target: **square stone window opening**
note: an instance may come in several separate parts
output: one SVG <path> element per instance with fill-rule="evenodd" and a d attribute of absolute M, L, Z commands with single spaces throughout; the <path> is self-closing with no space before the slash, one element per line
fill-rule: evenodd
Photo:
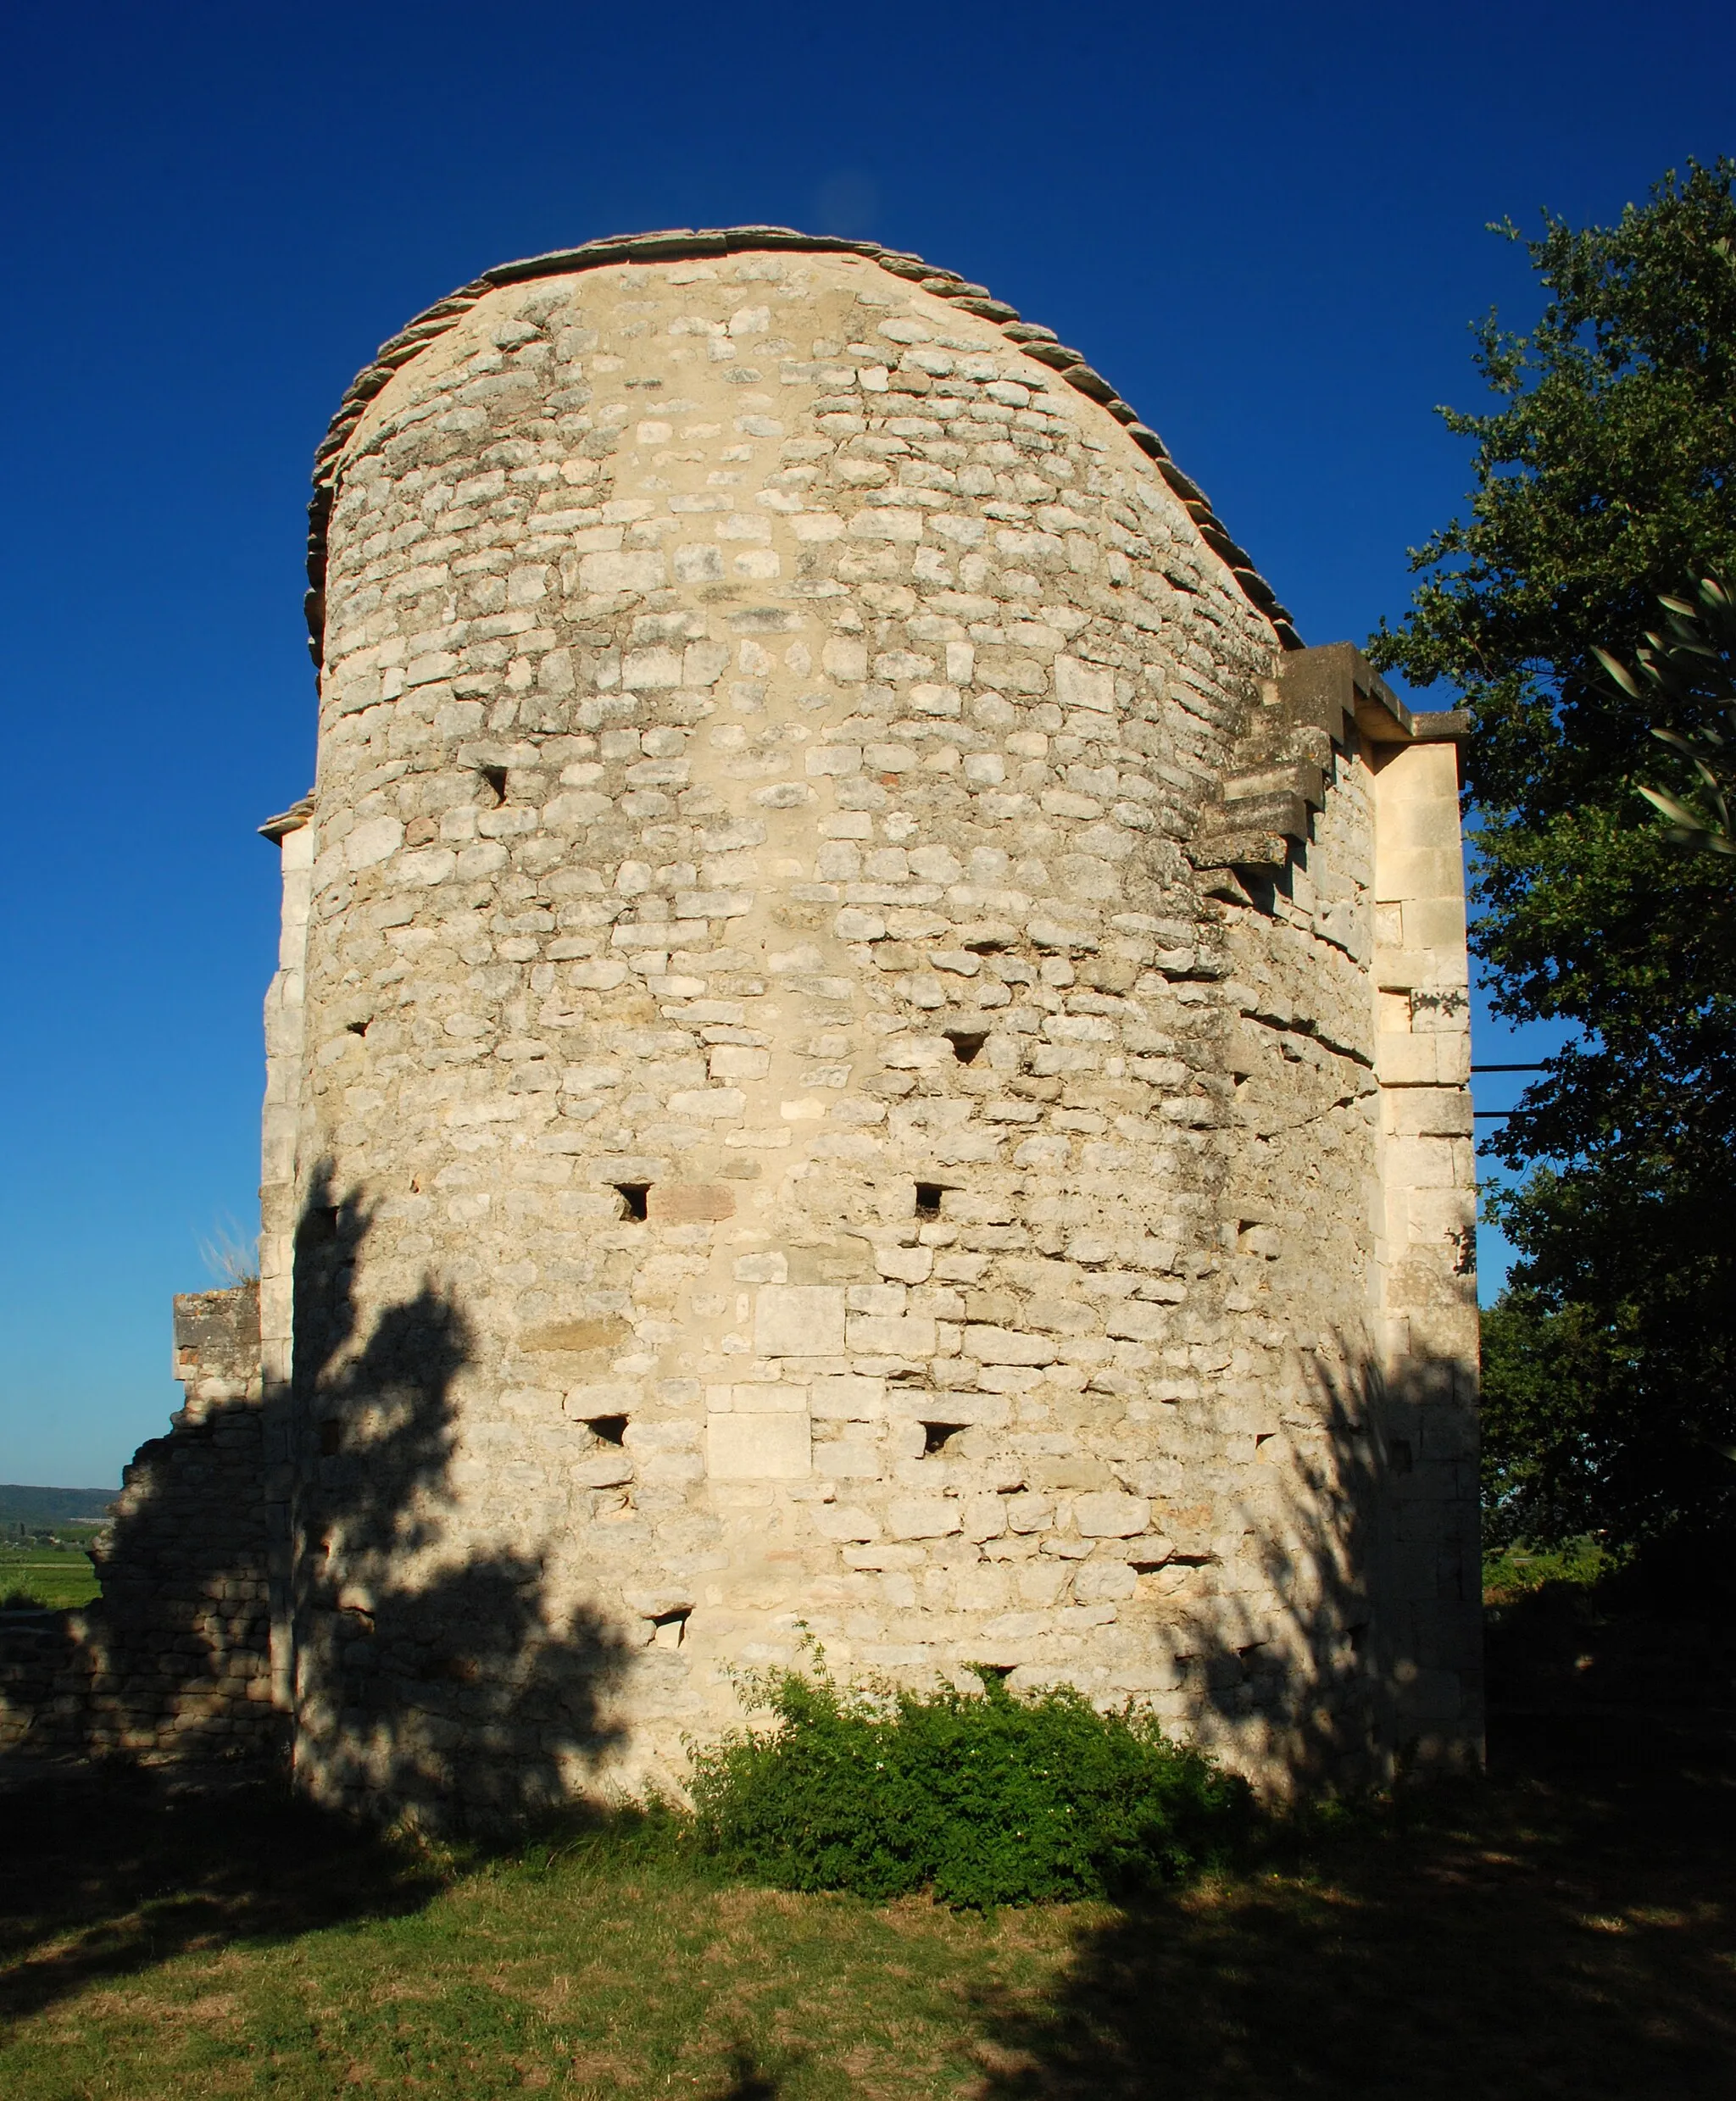
<path fill-rule="evenodd" d="M 941 1421 L 925 1421 L 921 1425 L 924 1433 L 923 1456 L 937 1456 L 944 1453 L 954 1440 L 970 1426 L 964 1423 Z"/>
<path fill-rule="evenodd" d="M 945 1185 L 933 1182 L 918 1181 L 915 1186 L 915 1214 L 918 1219 L 937 1220 L 940 1218 Z"/>

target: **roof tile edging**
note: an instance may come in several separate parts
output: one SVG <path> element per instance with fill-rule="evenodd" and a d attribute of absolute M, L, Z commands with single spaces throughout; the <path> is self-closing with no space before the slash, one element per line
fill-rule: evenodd
<path fill-rule="evenodd" d="M 600 238 L 578 247 L 498 264 L 423 310 L 387 342 L 348 387 L 314 455 L 307 561 L 309 586 L 304 604 L 315 665 L 322 658 L 327 526 L 337 485 L 337 461 L 371 401 L 397 374 L 489 292 L 506 285 L 627 261 L 674 261 L 771 249 L 856 254 L 984 320 L 995 321 L 1012 347 L 1050 369 L 1121 423 L 1184 507 L 1207 547 L 1223 561 L 1248 601 L 1267 620 L 1286 652 L 1305 647 L 1288 613 L 1247 553 L 1227 532 L 1201 489 L 1176 465 L 1159 436 L 1080 353 L 1060 343 L 1053 331 L 1022 320 L 1016 308 L 993 297 L 987 289 L 910 253 L 843 236 L 813 236 L 777 226 L 740 226 L 720 230 L 676 230 Z"/>

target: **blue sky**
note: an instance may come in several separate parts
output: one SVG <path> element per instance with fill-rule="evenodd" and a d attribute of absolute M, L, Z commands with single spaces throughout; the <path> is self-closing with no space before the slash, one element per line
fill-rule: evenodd
<path fill-rule="evenodd" d="M 0 836 L 7 1172 L 0 1187 L 0 1479 L 104 1486 L 170 1408 L 169 1294 L 209 1282 L 199 1242 L 254 1223 L 260 1001 L 274 955 L 275 857 L 253 829 L 309 784 L 314 700 L 298 609 L 309 458 L 349 376 L 409 314 L 492 263 L 613 231 L 765 220 L 872 236 L 967 273 L 1083 349 L 1154 423 L 1293 608 L 1309 641 L 1358 638 L 1407 601 L 1405 551 L 1453 510 L 1468 481 L 1464 454 L 1430 410 L 1474 399 L 1466 321 L 1494 303 L 1517 322 L 1533 303 L 1523 258 L 1482 230 L 1494 218 L 1611 218 L 1669 165 L 1736 147 L 1736 41 L 1727 5 L 1636 6 L 1053 7 L 864 8 L 407 5 L 114 5 L 11 8 L 0 35 L 8 95 L 0 220 L 11 320 L 0 336 L 8 499 L 0 508 L 9 780 Z M 1526 1055 L 1486 1033 L 1479 1055 Z"/>

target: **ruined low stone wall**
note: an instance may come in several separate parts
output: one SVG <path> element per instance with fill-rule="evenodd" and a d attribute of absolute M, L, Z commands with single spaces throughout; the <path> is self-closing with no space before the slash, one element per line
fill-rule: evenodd
<path fill-rule="evenodd" d="M 176 1370 L 187 1394 L 169 1435 L 143 1445 L 127 1470 L 110 1525 L 92 1552 L 103 1594 L 87 1611 L 0 1615 L 0 1748 L 56 1755 L 124 1754 L 143 1758 L 268 1756 L 280 1742 L 283 1724 L 270 1705 L 257 1285 L 184 1296 L 175 1301 Z"/>

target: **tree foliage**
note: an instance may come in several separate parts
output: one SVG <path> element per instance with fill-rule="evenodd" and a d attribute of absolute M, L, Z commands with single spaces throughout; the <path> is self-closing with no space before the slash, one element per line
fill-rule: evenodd
<path fill-rule="evenodd" d="M 1486 964 L 1498 1013 L 1571 1025 L 1573 1037 L 1490 1145 L 1529 1179 L 1491 1204 L 1520 1253 L 1510 1294 L 1489 1324 L 1487 1415 L 1496 1503 L 1543 1538 L 1564 1538 L 1594 1522 L 1630 1540 L 1724 1526 L 1736 1513 L 1736 1239 L 1722 1224 L 1736 1170 L 1736 859 L 1681 851 L 1641 794 L 1666 768 L 1655 726 L 1695 744 L 1718 725 L 1709 689 L 1671 688 L 1682 718 L 1664 723 L 1652 682 L 1605 671 L 1667 658 L 1657 603 L 1691 580 L 1736 574 L 1736 162 L 1665 178 L 1614 226 L 1577 229 L 1552 216 L 1527 247 L 1545 301 L 1528 334 L 1481 325 L 1475 361 L 1496 400 L 1484 413 L 1442 412 L 1450 429 L 1472 441 L 1475 485 L 1467 509 L 1411 557 L 1421 580 L 1405 623 L 1375 637 L 1372 653 L 1420 685 L 1451 681 L 1473 714 L 1468 776 L 1473 808 L 1475 947 Z M 1691 773 L 1662 792 L 1693 798 Z"/>
<path fill-rule="evenodd" d="M 1639 792 L 1664 818 L 1676 842 L 1736 857 L 1736 819 L 1733 819 L 1733 796 L 1736 796 L 1736 603 L 1720 578 L 1702 578 L 1691 598 L 1661 594 L 1667 633 L 1649 631 L 1631 669 L 1600 646 L 1594 653 L 1611 681 L 1630 698 L 1656 703 L 1670 719 L 1651 723 L 1650 734 L 1688 764 L 1683 793 L 1642 783 Z"/>

